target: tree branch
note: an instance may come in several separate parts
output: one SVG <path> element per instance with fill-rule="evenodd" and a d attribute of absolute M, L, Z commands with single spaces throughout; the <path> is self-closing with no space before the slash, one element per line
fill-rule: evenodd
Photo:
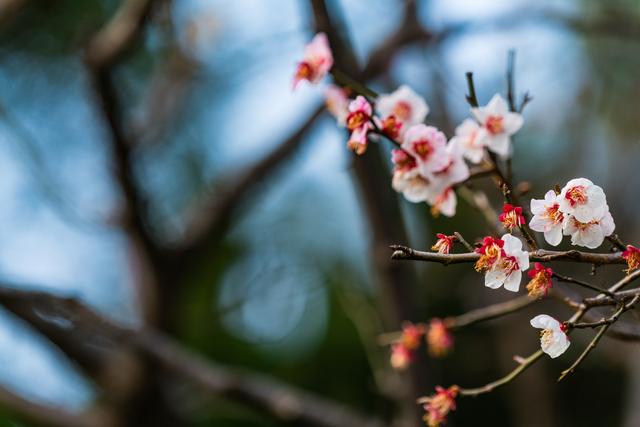
<path fill-rule="evenodd" d="M 461 315 L 453 317 L 449 317 L 444 320 L 446 326 L 451 329 L 456 329 L 477 323 L 501 317 L 521 310 L 539 301 L 526 295 L 515 298 L 508 301 L 491 305 L 473 310 Z"/>
<path fill-rule="evenodd" d="M 142 352 L 167 371 L 199 386 L 204 392 L 249 406 L 284 421 L 295 421 L 305 425 L 321 427 L 349 427 L 353 426 L 382 427 L 382 422 L 355 412 L 344 405 L 328 400 L 261 375 L 227 368 L 194 355 L 166 336 L 150 328 L 135 330 L 121 326 L 102 316 L 76 300 L 39 292 L 22 291 L 2 287 L 0 291 L 0 303 L 47 336 L 67 354 L 73 354 L 78 352 L 74 347 L 85 347 L 85 337 L 92 336 L 102 344 L 92 346 L 96 352 L 113 352 L 112 346 L 130 345 Z M 58 336 L 65 333 L 70 337 L 65 341 L 61 341 Z"/>
<path fill-rule="evenodd" d="M 73 413 L 57 407 L 36 403 L 22 397 L 5 388 L 0 386 L 0 407 L 4 408 L 9 414 L 17 420 L 41 427 L 115 427 L 106 413 L 92 411 L 87 413 Z"/>
<path fill-rule="evenodd" d="M 184 237 L 174 250 L 181 259 L 198 258 L 211 243 L 219 239 L 240 206 L 256 187 L 264 183 L 265 178 L 277 169 L 294 154 L 323 112 L 325 106 L 318 106 L 301 126 L 260 161 L 233 176 L 227 178 L 223 180 L 226 184 L 221 185 L 222 192 L 216 191 L 215 196 L 201 202 L 193 215 Z"/>
<path fill-rule="evenodd" d="M 556 261 L 565 261 L 600 265 L 611 264 L 625 264 L 626 262 L 620 253 L 591 253 L 574 250 L 564 251 L 555 251 L 540 249 L 528 253 L 531 261 L 545 262 Z M 393 251 L 391 258 L 397 260 L 415 260 L 439 263 L 445 265 L 463 263 L 475 263 L 481 256 L 476 253 L 448 254 L 442 254 L 434 252 L 428 252 L 420 251 L 401 245 L 391 245 L 390 247 Z"/>

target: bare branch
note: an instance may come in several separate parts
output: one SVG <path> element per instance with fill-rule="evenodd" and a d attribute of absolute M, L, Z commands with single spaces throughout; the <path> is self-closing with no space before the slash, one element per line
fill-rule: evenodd
<path fill-rule="evenodd" d="M 601 322 L 593 322 L 602 324 L 600 329 L 596 335 L 574 363 L 570 367 L 563 371 L 558 379 L 559 382 L 568 375 L 574 372 L 578 365 L 583 362 L 590 353 L 590 352 L 594 350 L 600 340 L 611 326 L 612 324 L 616 322 L 620 315 L 634 306 L 640 298 L 640 296 L 635 296 L 632 301 L 626 304 L 622 304 L 610 318 L 602 320 Z M 572 322 L 567 322 L 568 326 L 577 327 Z"/>
<path fill-rule="evenodd" d="M 153 0 L 125 0 L 122 5 L 109 23 L 100 30 L 93 38 L 87 47 L 86 60 L 91 67 L 97 69 L 110 67 L 117 63 L 126 52 L 131 49 L 137 41 L 151 10 L 153 4 Z"/>
<path fill-rule="evenodd" d="M 505 376 L 497 380 L 478 388 L 469 388 L 471 389 L 460 388 L 460 395 L 465 396 L 476 396 L 481 394 L 488 393 L 511 382 L 541 358 L 544 353 L 542 350 L 538 350 L 519 363 L 518 367 Z"/>
<path fill-rule="evenodd" d="M 18 395 L 3 387 L 0 387 L 0 407 L 4 408 L 10 415 L 18 420 L 41 427 L 112 427 L 114 425 L 106 413 L 99 412 L 81 413 L 73 413 L 57 407 L 36 403 L 26 399 Z"/>
<path fill-rule="evenodd" d="M 83 347 L 86 336 L 93 336 L 95 340 L 101 341 L 101 345 L 93 345 L 95 352 L 104 351 L 112 346 L 131 345 L 148 356 L 166 370 L 196 385 L 209 394 L 238 402 L 267 413 L 277 419 L 321 427 L 347 427 L 356 426 L 379 427 L 383 425 L 380 421 L 357 413 L 342 404 L 328 400 L 261 375 L 227 368 L 194 355 L 169 338 L 150 328 L 135 330 L 118 325 L 75 300 L 38 292 L 21 291 L 14 289 L 0 288 L 0 303 L 50 338 L 55 334 L 54 341 L 67 354 L 76 353 L 75 347 Z M 60 341 L 59 336 L 64 333 L 70 336 L 66 342 Z M 56 328 L 56 334 L 51 333 Z"/>
<path fill-rule="evenodd" d="M 564 251 L 555 251 L 540 249 L 528 253 L 531 261 L 545 262 L 556 261 L 565 261 L 600 265 L 611 264 L 625 264 L 626 262 L 619 253 L 591 253 L 574 250 Z M 420 251 L 401 245 L 392 245 L 390 249 L 394 250 L 391 258 L 397 260 L 415 260 L 439 263 L 445 265 L 463 263 L 475 263 L 481 256 L 476 253 L 448 254 L 442 254 L 434 252 L 428 252 Z"/>
<path fill-rule="evenodd" d="M 183 239 L 175 249 L 183 259 L 198 257 L 211 243 L 219 239 L 239 206 L 256 187 L 263 183 L 266 177 L 282 165 L 289 157 L 295 153 L 324 110 L 324 106 L 319 106 L 301 126 L 260 161 L 237 174 L 223 180 L 228 184 L 220 186 L 223 191 L 217 191 L 214 197 L 204 201 L 197 208 Z"/>
<path fill-rule="evenodd" d="M 491 305 L 473 310 L 458 316 L 446 318 L 444 322 L 447 327 L 452 329 L 456 329 L 477 323 L 501 317 L 521 310 L 539 301 L 526 295 L 515 298 L 508 301 Z"/>

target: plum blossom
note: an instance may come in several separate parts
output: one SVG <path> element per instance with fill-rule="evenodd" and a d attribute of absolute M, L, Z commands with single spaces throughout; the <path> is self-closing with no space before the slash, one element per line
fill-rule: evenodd
<path fill-rule="evenodd" d="M 534 268 L 527 272 L 531 280 L 526 287 L 529 297 L 536 298 L 540 298 L 547 295 L 550 288 L 552 288 L 552 284 L 553 270 L 550 268 L 546 268 L 539 262 L 534 263 Z"/>
<path fill-rule="evenodd" d="M 413 352 L 402 345 L 398 343 L 391 345 L 391 350 L 390 363 L 393 369 L 399 370 L 403 370 L 408 367 L 415 356 Z"/>
<path fill-rule="evenodd" d="M 298 65 L 293 81 L 293 89 L 296 88 L 300 81 L 306 80 L 313 84 L 318 83 L 327 73 L 333 65 L 333 57 L 326 34 L 322 33 L 317 33 L 310 43 L 305 46 L 304 56 L 302 61 Z"/>
<path fill-rule="evenodd" d="M 469 177 L 470 173 L 469 169 L 462 156 L 462 148 L 457 141 L 451 141 L 446 146 L 444 155 L 442 155 L 442 160 L 443 166 L 439 169 L 433 172 L 433 179 L 438 188 L 443 190 L 438 191 L 439 194 L 445 189 L 453 185 L 464 181 Z"/>
<path fill-rule="evenodd" d="M 640 266 L 640 249 L 632 245 L 627 245 L 626 250 L 622 252 L 622 256 L 627 262 L 628 267 L 626 271 L 628 275 L 634 270 L 638 269 Z"/>
<path fill-rule="evenodd" d="M 425 201 L 430 198 L 432 190 L 429 180 L 422 176 L 419 171 L 416 159 L 410 154 L 405 151 L 394 149 L 392 152 L 392 161 L 394 165 L 392 184 L 394 190 L 403 194 L 406 199 L 411 202 L 416 203 Z"/>
<path fill-rule="evenodd" d="M 440 358 L 445 356 L 453 348 L 454 339 L 449 329 L 441 319 L 437 318 L 433 318 L 429 324 L 429 328 L 426 335 L 426 339 L 428 344 L 428 348 L 429 354 L 433 357 Z"/>
<path fill-rule="evenodd" d="M 449 254 L 452 246 L 456 238 L 454 235 L 448 236 L 439 232 L 436 236 L 438 240 L 436 242 L 431 248 L 432 250 L 437 252 L 441 254 Z"/>
<path fill-rule="evenodd" d="M 559 208 L 564 214 L 571 215 L 578 221 L 584 223 L 588 223 L 595 220 L 600 220 L 608 210 L 608 207 L 605 194 L 601 187 L 593 184 L 590 180 L 583 178 L 577 178 L 569 181 L 562 189 L 558 198 Z"/>
<path fill-rule="evenodd" d="M 455 400 L 459 392 L 459 387 L 455 385 L 445 389 L 439 386 L 435 386 L 436 393 L 433 395 L 419 399 L 418 402 L 424 404 L 423 408 L 426 412 L 423 418 L 428 427 L 438 427 L 445 423 L 448 414 L 456 409 L 456 404 Z"/>
<path fill-rule="evenodd" d="M 488 236 L 484 238 L 481 246 L 474 251 L 481 255 L 481 256 L 475 265 L 475 270 L 479 272 L 489 271 L 502 256 L 504 243 L 503 239 L 498 239 Z"/>
<path fill-rule="evenodd" d="M 490 150 L 503 157 L 509 157 L 511 149 L 511 135 L 515 134 L 523 125 L 523 117 L 518 113 L 509 111 L 507 103 L 499 94 L 495 94 L 486 106 L 472 108 L 471 112 L 486 131 L 483 140 L 483 144 Z"/>
<path fill-rule="evenodd" d="M 522 209 L 523 208 L 506 203 L 508 204 L 504 204 L 502 213 L 500 214 L 499 219 L 505 228 L 511 232 L 515 228 L 519 227 L 525 223 L 525 219 L 522 213 Z"/>
<path fill-rule="evenodd" d="M 552 246 L 556 246 L 562 241 L 562 228 L 564 219 L 564 215 L 560 210 L 560 205 L 558 199 L 559 197 L 552 189 L 545 194 L 544 200 L 531 199 L 531 211 L 533 216 L 528 226 L 533 230 L 544 233 L 545 240 Z"/>
<path fill-rule="evenodd" d="M 450 142 L 456 141 L 462 148 L 464 157 L 472 163 L 477 164 L 481 162 L 484 154 L 486 132 L 487 132 L 485 128 L 479 126 L 477 122 L 471 119 L 466 119 L 455 129 L 455 135 Z"/>
<path fill-rule="evenodd" d="M 410 127 L 406 132 L 401 147 L 416 158 L 421 175 L 428 177 L 434 172 L 446 167 L 448 162 L 448 157 L 446 153 L 446 146 L 447 140 L 444 134 L 434 127 L 421 124 Z"/>
<path fill-rule="evenodd" d="M 339 86 L 331 85 L 326 89 L 325 94 L 326 106 L 328 110 L 336 119 L 339 126 L 344 127 L 346 126 L 346 120 L 350 110 L 348 108 L 350 101 L 347 95 L 347 91 Z"/>
<path fill-rule="evenodd" d="M 409 86 L 403 85 L 390 94 L 384 94 L 379 96 L 376 104 L 376 108 L 380 116 L 378 125 L 384 133 L 393 139 L 398 139 L 410 126 L 422 123 L 426 117 L 429 111 L 429 107 L 423 98 L 417 94 Z"/>
<path fill-rule="evenodd" d="M 615 229 L 615 224 L 611 215 L 608 211 L 599 219 L 585 223 L 578 221 L 575 217 L 570 216 L 565 219 L 563 226 L 563 235 L 571 235 L 571 242 L 573 245 L 582 246 L 592 249 L 599 247 L 603 242 L 606 236 L 611 235 Z"/>
<path fill-rule="evenodd" d="M 530 324 L 535 328 L 542 329 L 540 341 L 542 350 L 552 358 L 556 358 L 565 352 L 570 345 L 570 343 L 566 334 L 566 327 L 552 317 L 544 314 L 532 318 Z"/>
<path fill-rule="evenodd" d="M 357 154 L 360 155 L 366 151 L 368 143 L 367 134 L 373 128 L 373 124 L 371 123 L 372 109 L 371 104 L 362 96 L 357 96 L 356 99 L 350 102 L 348 107 L 349 113 L 346 118 L 346 124 L 347 128 L 351 133 L 348 143 L 348 148 Z"/>
<path fill-rule="evenodd" d="M 418 348 L 420 344 L 421 340 L 425 333 L 425 326 L 422 324 L 414 324 L 411 322 L 404 322 L 402 326 L 402 333 L 400 343 L 405 347 L 410 350 L 414 350 Z"/>
<path fill-rule="evenodd" d="M 431 206 L 431 212 L 433 216 L 437 216 L 441 214 L 447 217 L 452 217 L 455 215 L 457 206 L 457 197 L 455 192 L 452 187 L 448 187 L 434 197 L 430 197 L 426 200 Z"/>
<path fill-rule="evenodd" d="M 400 337 L 397 342 L 393 343 L 391 347 L 391 354 L 390 363 L 394 369 L 402 370 L 407 368 L 415 356 L 415 351 L 420 345 L 422 339 L 425 333 L 425 326 L 422 324 L 414 324 L 410 322 L 405 322 L 402 327 L 402 332 Z"/>
<path fill-rule="evenodd" d="M 509 234 L 504 234 L 500 240 L 503 242 L 501 248 L 500 244 L 494 241 L 490 243 L 492 246 L 484 250 L 484 256 L 491 256 L 492 260 L 486 269 L 485 280 L 485 286 L 492 289 L 496 289 L 502 286 L 507 290 L 515 292 L 519 290 L 522 275 L 522 271 L 526 271 L 529 267 L 529 256 L 528 252 L 522 250 L 522 242 L 517 238 Z M 500 247 L 499 252 L 495 249 Z"/>

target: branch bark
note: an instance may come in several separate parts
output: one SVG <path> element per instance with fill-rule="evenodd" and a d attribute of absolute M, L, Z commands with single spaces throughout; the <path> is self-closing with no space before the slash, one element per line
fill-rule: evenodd
<path fill-rule="evenodd" d="M 565 261 L 600 265 L 611 264 L 626 264 L 626 260 L 622 257 L 620 253 L 591 253 L 574 250 L 564 251 L 555 251 L 539 249 L 528 253 L 531 261 L 545 262 L 556 261 Z M 397 260 L 415 260 L 438 263 L 445 265 L 463 263 L 475 263 L 481 256 L 476 253 L 444 254 L 416 250 L 402 245 L 390 245 L 393 252 L 391 258 Z"/>

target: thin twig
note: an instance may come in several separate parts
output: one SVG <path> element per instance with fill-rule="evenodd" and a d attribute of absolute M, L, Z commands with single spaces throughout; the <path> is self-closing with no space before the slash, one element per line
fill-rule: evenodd
<path fill-rule="evenodd" d="M 522 361 L 515 369 L 505 376 L 497 380 L 478 388 L 468 388 L 470 389 L 460 388 L 459 394 L 463 396 L 476 396 L 482 394 L 491 392 L 494 390 L 511 382 L 541 358 L 544 353 L 542 350 L 538 350 Z"/>
<path fill-rule="evenodd" d="M 553 275 L 556 279 L 563 282 L 576 284 L 583 287 L 611 297 L 615 297 L 615 294 L 605 289 L 600 288 L 596 286 L 583 281 L 559 274 L 559 273 L 554 272 Z"/>
<path fill-rule="evenodd" d="M 507 99 L 510 111 L 514 112 L 516 111 L 515 98 L 515 86 L 514 75 L 515 59 L 516 53 L 514 49 L 510 49 L 508 52 L 506 75 L 507 89 Z"/>
<path fill-rule="evenodd" d="M 626 304 L 622 304 L 610 318 L 602 320 L 598 322 L 594 322 L 594 324 L 598 323 L 602 325 L 599 331 L 582 353 L 571 366 L 562 372 L 558 379 L 559 382 L 564 379 L 569 374 L 574 372 L 577 367 L 586 359 L 590 352 L 594 350 L 600 340 L 611 326 L 623 313 L 633 307 L 637 303 L 640 298 L 640 295 L 636 295 L 632 301 Z M 571 326 L 572 322 L 567 324 Z"/>
<path fill-rule="evenodd" d="M 457 232 L 454 232 L 454 236 L 456 237 L 457 241 L 461 243 L 468 251 L 472 252 L 474 251 L 474 247 L 468 242 L 467 242 L 461 234 L 461 233 Z"/>
<path fill-rule="evenodd" d="M 473 72 L 465 72 L 466 77 L 468 90 L 469 93 L 465 96 L 467 101 L 471 107 L 476 108 L 479 106 L 478 100 L 476 94 L 474 82 L 473 77 Z"/>
<path fill-rule="evenodd" d="M 539 301 L 526 295 L 505 302 L 499 303 L 476 309 L 455 317 L 449 317 L 444 320 L 445 325 L 451 329 L 456 329 L 480 322 L 489 320 L 504 316 L 518 311 Z"/>

